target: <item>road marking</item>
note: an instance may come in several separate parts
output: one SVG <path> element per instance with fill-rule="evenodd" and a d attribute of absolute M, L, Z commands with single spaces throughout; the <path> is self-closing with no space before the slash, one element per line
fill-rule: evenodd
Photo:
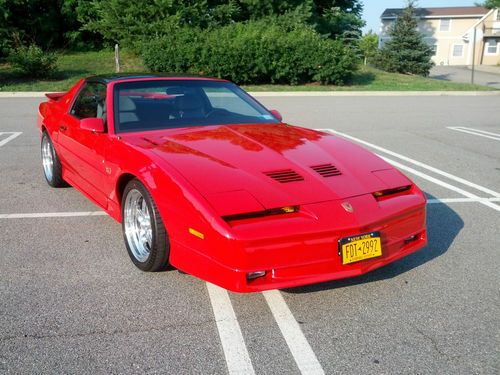
<path fill-rule="evenodd" d="M 433 177 L 429 175 L 402 164 L 391 159 L 385 157 L 381 155 L 377 155 L 397 168 L 411 173 L 429 181 L 465 196 L 469 198 L 477 199 L 478 203 L 482 204 L 500 212 L 500 206 L 495 204 L 492 202 L 485 200 L 478 196 L 455 186 Z"/>
<path fill-rule="evenodd" d="M 262 292 L 274 317 L 301 373 L 304 374 L 325 374 L 322 367 L 294 317 L 282 296 L 280 292 L 276 290 Z"/>
<path fill-rule="evenodd" d="M 19 219 L 42 218 L 76 217 L 99 216 L 105 216 L 108 214 L 103 211 L 84 211 L 82 212 L 59 212 L 37 213 L 22 213 L 0 214 L 0 219 Z M 466 198 L 435 198 L 427 199 L 427 204 L 462 203 L 492 202 L 500 202 L 500 198 L 494 198 L 468 197 Z"/>
<path fill-rule="evenodd" d="M 10 141 L 14 139 L 22 134 L 22 132 L 0 132 L 0 136 L 4 135 L 5 134 L 11 134 L 8 137 L 0 141 L 0 147 L 4 145 Z"/>
<path fill-rule="evenodd" d="M 463 127 L 456 127 L 459 128 L 473 130 L 476 132 L 490 135 L 500 137 L 500 135 L 499 133 L 495 133 L 479 129 Z"/>
<path fill-rule="evenodd" d="M 480 185 L 474 183 L 457 176 L 451 174 L 426 164 L 389 150 L 384 148 L 351 136 L 331 129 L 316 129 L 318 130 L 327 131 L 341 136 L 345 138 L 350 139 L 395 157 L 433 172 L 440 175 L 475 189 L 491 195 L 495 197 L 500 197 L 500 193 Z"/>
<path fill-rule="evenodd" d="M 435 204 L 456 203 L 474 203 L 484 201 L 496 202 L 500 202 L 500 198 L 443 198 L 441 199 L 437 198 L 433 198 L 431 199 L 427 199 L 427 204 Z"/>
<path fill-rule="evenodd" d="M 500 141 L 500 134 L 493 133 L 476 129 L 464 127 L 447 127 L 447 130 L 448 129 L 465 133 L 483 137 L 495 140 Z"/>
<path fill-rule="evenodd" d="M 69 217 L 73 217 L 96 216 L 104 216 L 108 214 L 103 211 L 85 211 L 83 212 L 58 212 L 36 213 L 22 213 L 4 214 L 0 214 L 0 219 L 14 219 L 35 218 L 48 218 Z"/>
<path fill-rule="evenodd" d="M 229 374 L 255 374 L 244 340 L 242 333 L 233 308 L 227 291 L 224 289 L 207 282 L 207 287 L 219 334 Z"/>

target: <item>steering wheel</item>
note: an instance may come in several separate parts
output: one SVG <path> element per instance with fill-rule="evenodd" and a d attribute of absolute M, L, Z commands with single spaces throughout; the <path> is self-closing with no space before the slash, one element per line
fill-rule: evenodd
<path fill-rule="evenodd" d="M 225 115 L 227 115 L 227 110 L 218 108 L 214 108 L 208 112 L 205 116 L 206 119 L 216 114 Z"/>

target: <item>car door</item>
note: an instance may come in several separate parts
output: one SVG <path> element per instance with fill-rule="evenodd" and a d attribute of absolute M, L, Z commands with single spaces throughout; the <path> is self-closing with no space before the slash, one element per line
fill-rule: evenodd
<path fill-rule="evenodd" d="M 80 128 L 80 120 L 87 118 L 102 118 L 106 121 L 106 85 L 99 82 L 88 82 L 82 87 L 68 113 L 64 114 L 59 130 L 58 142 L 60 147 L 61 158 L 65 167 L 65 178 L 71 183 L 88 195 L 91 199 L 104 208 L 108 207 L 104 188 L 106 179 L 105 166 L 105 153 L 109 139 L 107 132 L 100 133 Z"/>

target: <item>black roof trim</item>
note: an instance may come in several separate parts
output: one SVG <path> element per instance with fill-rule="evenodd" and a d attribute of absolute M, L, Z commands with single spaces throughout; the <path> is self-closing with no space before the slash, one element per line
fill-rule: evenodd
<path fill-rule="evenodd" d="M 104 74 L 91 76 L 86 78 L 86 81 L 100 82 L 107 83 L 119 81 L 124 80 L 134 79 L 138 79 L 145 78 L 143 79 L 160 78 L 195 78 L 211 80 L 212 79 L 219 79 L 197 75 L 187 74 L 172 74 L 150 73 L 116 73 L 114 74 Z M 224 81 L 223 79 L 220 80 Z"/>

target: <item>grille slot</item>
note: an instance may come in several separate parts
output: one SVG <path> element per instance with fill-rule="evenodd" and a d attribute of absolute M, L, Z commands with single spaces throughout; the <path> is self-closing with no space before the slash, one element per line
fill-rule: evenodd
<path fill-rule="evenodd" d="M 326 178 L 327 177 L 338 176 L 342 174 L 338 168 L 331 164 L 320 164 L 322 165 L 311 166 L 311 170 L 312 169 L 316 172 L 322 176 Z"/>
<path fill-rule="evenodd" d="M 264 172 L 264 174 L 280 183 L 286 183 L 299 181 L 303 181 L 304 179 L 303 177 L 293 170 L 289 169 L 285 170 L 280 170 L 276 171 Z"/>

